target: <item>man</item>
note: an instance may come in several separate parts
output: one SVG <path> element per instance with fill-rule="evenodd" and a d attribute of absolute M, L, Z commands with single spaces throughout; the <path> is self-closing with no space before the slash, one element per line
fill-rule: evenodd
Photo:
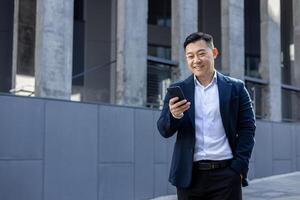
<path fill-rule="evenodd" d="M 172 184 L 177 187 L 177 195 L 179 200 L 203 199 L 208 200 L 235 200 L 242 199 L 241 189 L 241 185 L 248 186 L 247 176 L 249 161 L 254 144 L 255 123 L 255 119 L 249 95 L 242 81 L 223 75 L 215 70 L 214 61 L 218 54 L 218 50 L 214 48 L 212 35 L 199 32 L 195 32 L 188 36 L 184 43 L 185 54 L 189 70 L 193 73 L 190 77 L 180 82 L 172 84 L 171 86 L 179 86 L 182 90 L 186 99 L 178 102 L 178 97 L 170 98 L 169 94 L 166 95 L 162 112 L 160 117 L 157 123 L 160 134 L 166 138 L 170 137 L 177 132 L 169 179 Z"/>

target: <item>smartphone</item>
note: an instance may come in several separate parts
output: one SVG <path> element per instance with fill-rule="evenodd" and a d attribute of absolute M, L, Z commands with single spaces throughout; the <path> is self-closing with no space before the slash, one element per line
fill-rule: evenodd
<path fill-rule="evenodd" d="M 167 90 L 170 96 L 170 98 L 177 97 L 179 97 L 179 100 L 176 102 L 186 99 L 180 87 L 178 86 L 173 86 L 175 87 L 171 87 L 167 88 Z"/>

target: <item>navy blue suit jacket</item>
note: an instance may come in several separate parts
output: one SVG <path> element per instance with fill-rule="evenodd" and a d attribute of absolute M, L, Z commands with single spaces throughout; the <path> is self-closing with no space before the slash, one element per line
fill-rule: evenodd
<path fill-rule="evenodd" d="M 220 112 L 223 124 L 233 155 L 234 156 L 230 167 L 243 176 L 242 185 L 246 186 L 248 185 L 247 176 L 249 161 L 254 144 L 255 124 L 255 119 L 250 97 L 242 81 L 220 74 L 222 73 L 217 72 L 217 82 L 219 94 Z M 172 84 L 172 86 L 180 86 L 187 100 L 191 103 L 191 107 L 186 111 L 181 119 L 177 119 L 173 117 L 169 110 L 169 98 L 168 94 L 166 95 L 163 108 L 159 119 L 157 123 L 158 129 L 161 135 L 166 138 L 173 136 L 177 131 L 177 134 L 171 165 L 169 180 L 173 185 L 180 187 L 187 187 L 190 185 L 192 177 L 192 170 L 195 141 L 195 112 L 194 93 L 195 87 L 193 74 L 183 81 Z"/>

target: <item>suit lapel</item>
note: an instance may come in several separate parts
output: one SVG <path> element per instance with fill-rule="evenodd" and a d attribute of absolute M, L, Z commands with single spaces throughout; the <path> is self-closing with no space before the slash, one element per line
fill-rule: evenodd
<path fill-rule="evenodd" d="M 221 73 L 217 72 L 217 81 L 219 96 L 219 100 L 220 112 L 224 128 L 227 134 L 229 130 L 228 124 L 228 122 L 230 110 L 229 111 L 230 106 L 229 105 L 231 97 L 231 89 L 232 85 Z M 184 94 L 186 98 L 190 103 L 191 101 L 191 106 L 189 110 L 188 109 L 188 114 L 193 126 L 194 129 L 195 127 L 195 107 L 194 96 L 195 88 L 194 77 L 192 74 L 191 76 L 187 78 L 184 82 Z"/>
<path fill-rule="evenodd" d="M 230 107 L 231 91 L 232 85 L 223 75 L 218 72 L 217 73 L 217 81 L 219 96 L 219 100 L 220 112 L 223 124 L 226 134 L 228 134 L 229 129 L 228 124 L 229 126 L 229 120 L 228 122 L 230 111 L 229 109 Z"/>
<path fill-rule="evenodd" d="M 184 82 L 185 83 L 184 85 L 185 89 L 184 87 L 185 94 L 184 94 L 186 98 L 190 103 L 191 101 L 191 106 L 189 110 L 188 109 L 188 114 L 194 128 L 195 128 L 195 111 L 194 94 L 195 88 L 194 77 L 192 74 L 191 76 L 187 78 Z"/>

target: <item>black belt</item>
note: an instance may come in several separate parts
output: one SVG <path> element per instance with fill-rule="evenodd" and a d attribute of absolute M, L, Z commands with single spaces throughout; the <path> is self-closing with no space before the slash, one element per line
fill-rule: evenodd
<path fill-rule="evenodd" d="M 214 160 L 216 161 L 208 160 L 202 160 L 194 162 L 194 165 L 195 169 L 202 170 L 210 170 L 214 169 L 223 168 L 229 166 L 231 163 L 231 159 L 227 159 L 229 160 L 218 160 L 220 161 Z"/>

